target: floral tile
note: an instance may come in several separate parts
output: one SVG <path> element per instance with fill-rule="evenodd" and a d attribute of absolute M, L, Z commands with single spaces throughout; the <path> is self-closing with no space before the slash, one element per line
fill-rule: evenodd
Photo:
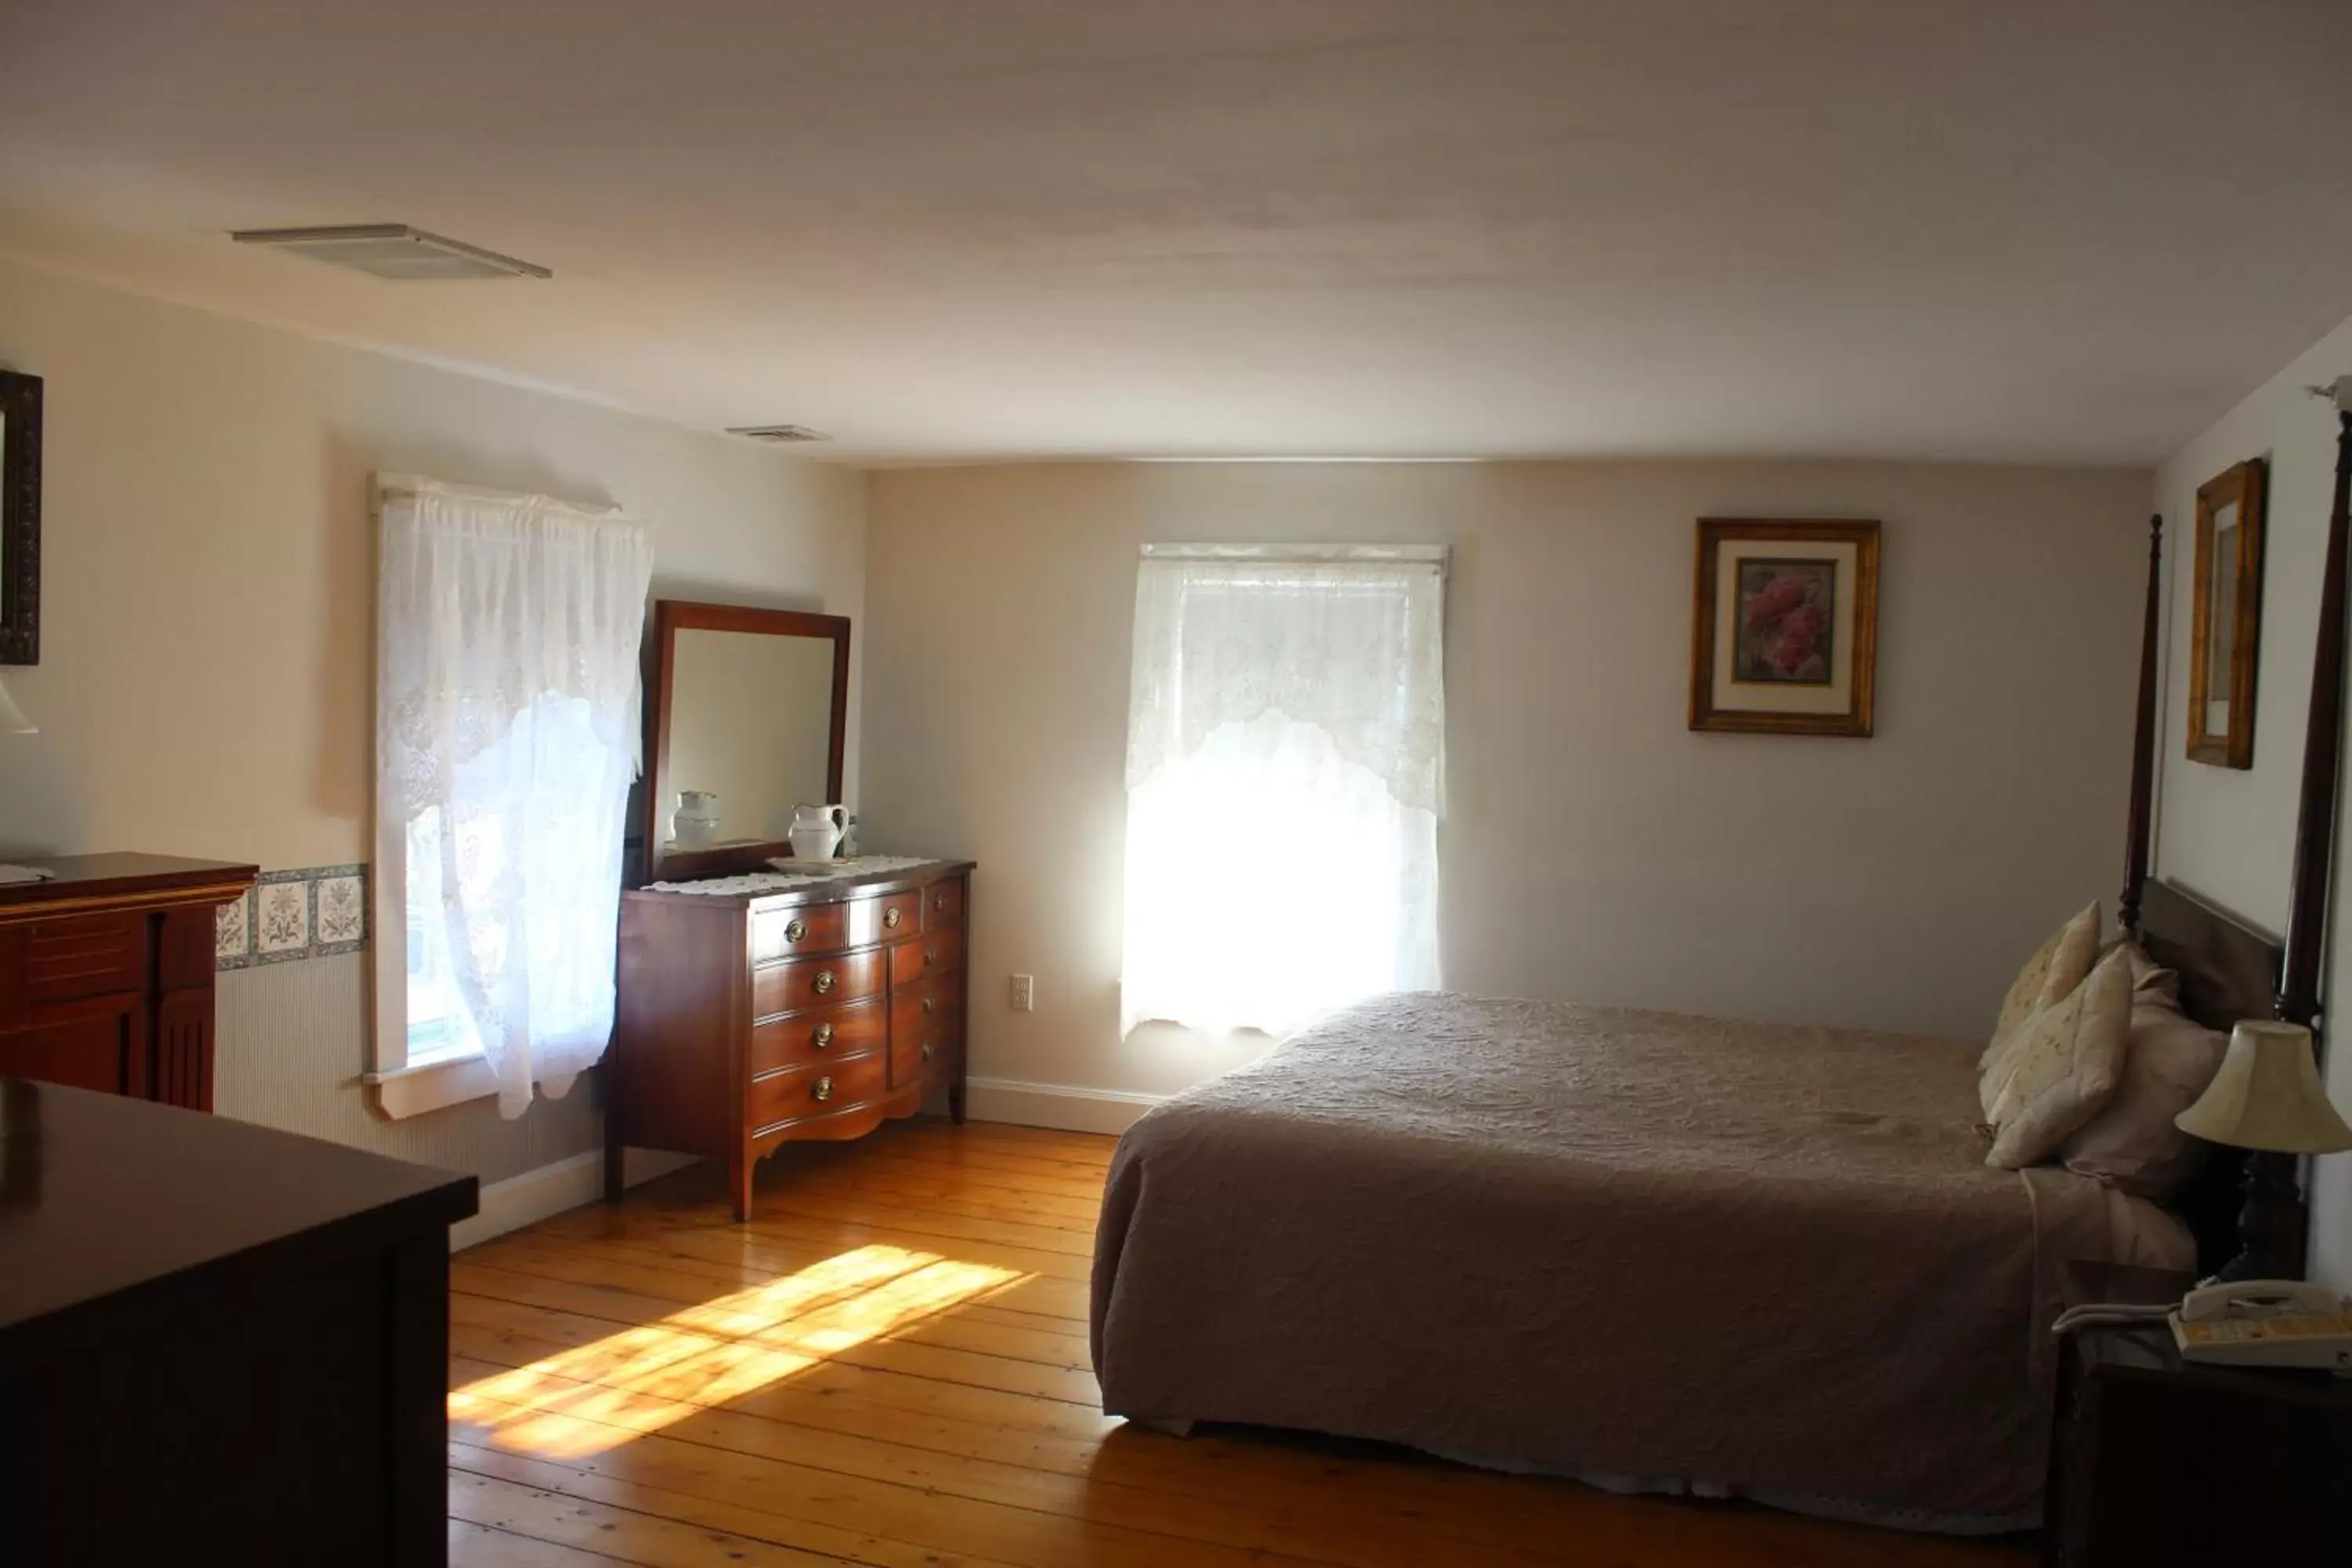
<path fill-rule="evenodd" d="M 224 971 L 360 951 L 366 945 L 371 920 L 365 864 L 265 870 L 245 898 L 216 910 L 215 967 Z"/>
<path fill-rule="evenodd" d="M 261 961 L 305 955 L 310 944 L 310 885 L 307 880 L 265 880 L 257 888 L 256 957 Z"/>
<path fill-rule="evenodd" d="M 252 932 L 248 898 L 242 895 L 234 900 L 215 908 L 215 957 L 223 963 L 244 961 L 250 952 Z"/>
<path fill-rule="evenodd" d="M 366 933 L 366 900 L 362 878 L 356 874 L 320 877 L 314 883 L 315 941 L 321 949 L 348 947 L 362 942 Z"/>

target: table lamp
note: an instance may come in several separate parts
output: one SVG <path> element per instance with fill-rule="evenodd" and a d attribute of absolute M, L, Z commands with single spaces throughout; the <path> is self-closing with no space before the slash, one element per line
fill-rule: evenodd
<path fill-rule="evenodd" d="M 2220 1069 L 2201 1098 L 2174 1119 L 2179 1128 L 2208 1142 L 2250 1150 L 2244 1183 L 2247 1202 L 2238 1219 L 2242 1251 L 2215 1278 L 2223 1280 L 2278 1278 L 2289 1274 L 2301 1251 L 2305 1225 L 2304 1202 L 2296 1178 L 2295 1156 L 2352 1150 L 2352 1130 L 2331 1104 L 2318 1073 L 2311 1030 L 2291 1022 L 2249 1020 L 2237 1024 Z"/>

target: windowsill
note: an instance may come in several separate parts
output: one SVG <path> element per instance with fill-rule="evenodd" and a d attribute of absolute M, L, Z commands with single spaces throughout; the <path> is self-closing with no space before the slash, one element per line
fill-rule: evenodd
<path fill-rule="evenodd" d="M 373 1097 L 375 1110 L 389 1119 L 399 1121 L 497 1093 L 497 1079 L 484 1057 L 474 1054 L 366 1076 L 362 1079 Z"/>

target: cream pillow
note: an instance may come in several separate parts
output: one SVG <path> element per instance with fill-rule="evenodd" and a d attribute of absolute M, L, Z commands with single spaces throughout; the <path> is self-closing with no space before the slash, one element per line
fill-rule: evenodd
<path fill-rule="evenodd" d="M 2185 1016 L 2177 1003 L 2173 973 L 2135 955 L 2136 983 L 2124 1072 L 2116 1096 L 2089 1121 L 2067 1139 L 2059 1156 L 2067 1168 L 2133 1194 L 2161 1202 L 2168 1200 L 2201 1162 L 2210 1146 L 2176 1127 L 2174 1118 L 2201 1097 L 2217 1072 L 2227 1047 L 2227 1038 Z"/>
<path fill-rule="evenodd" d="M 2031 1016 L 2070 994 L 2089 975 L 2099 957 L 2101 907 L 2095 901 L 2053 933 L 2026 963 L 2004 997 L 1992 1037 L 1979 1061 L 1980 1104 L 1988 1120 L 1993 1120 L 1993 1107 L 2006 1083 L 2010 1053 L 2020 1029 Z"/>
<path fill-rule="evenodd" d="M 2009 1058 L 2007 1079 L 1990 1111 L 1995 1141 L 1985 1163 L 2001 1169 L 2018 1169 L 2044 1161 L 2114 1097 L 2122 1078 L 2130 1024 L 2134 977 L 2128 950 L 2119 949 L 2108 955 L 2071 994 L 2032 1015 L 2017 1029 Z"/>

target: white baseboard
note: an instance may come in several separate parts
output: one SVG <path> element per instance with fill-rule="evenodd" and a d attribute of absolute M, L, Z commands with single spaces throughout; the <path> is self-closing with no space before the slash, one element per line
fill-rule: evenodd
<path fill-rule="evenodd" d="M 450 1227 L 449 1243 L 453 1252 L 602 1198 L 604 1153 L 600 1150 L 583 1152 L 481 1187 L 477 1215 Z M 625 1152 L 624 1184 L 634 1187 L 698 1162 L 697 1157 L 632 1147 Z"/>
<path fill-rule="evenodd" d="M 969 1080 L 968 1114 L 978 1121 L 1117 1135 L 1165 1097 L 1073 1086 L 975 1078 Z M 602 1151 L 588 1151 L 481 1187 L 477 1215 L 450 1227 L 450 1247 L 454 1252 L 602 1198 Z M 695 1163 L 695 1157 L 633 1147 L 625 1152 L 625 1183 L 633 1187 Z"/>
<path fill-rule="evenodd" d="M 974 1077 L 968 1080 L 968 1113 L 973 1120 L 1095 1133 L 1120 1134 L 1165 1097 L 1125 1091 Z"/>

